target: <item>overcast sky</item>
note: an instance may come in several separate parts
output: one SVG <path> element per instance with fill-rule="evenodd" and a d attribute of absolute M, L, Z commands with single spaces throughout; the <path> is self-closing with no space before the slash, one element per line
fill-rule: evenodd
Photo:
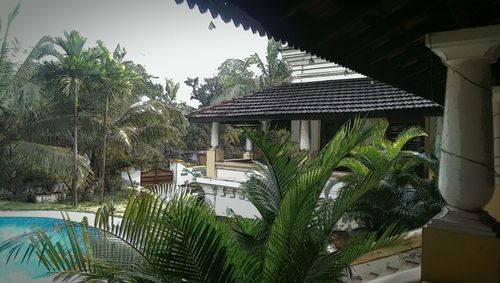
<path fill-rule="evenodd" d="M 181 84 L 178 99 L 194 106 L 195 102 L 189 102 L 190 90 L 183 82 L 188 77 L 208 77 L 215 74 L 219 65 L 227 58 L 244 58 L 256 52 L 264 57 L 267 39 L 249 31 L 244 31 L 241 27 L 237 28 L 231 23 L 224 23 L 220 18 L 212 19 L 210 13 L 201 14 L 197 8 L 192 10 L 186 4 L 178 5 L 172 0 L 22 0 L 20 13 L 11 28 L 11 36 L 18 38 L 23 47 L 33 46 L 43 35 L 62 36 L 64 31 L 76 30 L 88 38 L 87 45 L 93 45 L 97 40 L 101 40 L 112 50 L 118 43 L 127 49 L 127 59 L 143 65 L 151 75 L 160 77 L 159 82 L 163 83 L 163 78 L 168 77 Z M 5 27 L 8 12 L 17 4 L 18 0 L 0 0 L 0 16 Z M 209 31 L 210 20 L 217 27 Z"/>

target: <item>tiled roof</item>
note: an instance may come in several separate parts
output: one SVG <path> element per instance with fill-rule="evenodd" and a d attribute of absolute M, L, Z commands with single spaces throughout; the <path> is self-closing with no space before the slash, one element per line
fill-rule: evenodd
<path fill-rule="evenodd" d="M 396 113 L 403 116 L 410 115 L 441 115 L 442 107 L 438 104 L 383 83 L 366 78 L 358 79 L 336 80 L 290 84 L 274 87 L 215 105 L 196 110 L 188 115 L 189 120 L 193 122 L 228 121 L 254 121 L 271 119 L 275 120 L 335 118 L 341 116 L 347 117 L 359 113 L 371 116 L 386 116 Z"/>

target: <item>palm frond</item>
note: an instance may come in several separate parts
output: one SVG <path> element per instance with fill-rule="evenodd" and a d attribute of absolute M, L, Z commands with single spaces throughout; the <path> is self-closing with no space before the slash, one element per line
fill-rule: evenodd
<path fill-rule="evenodd" d="M 411 127 L 400 133 L 389 149 L 389 153 L 391 158 L 394 158 L 403 148 L 406 143 L 412 139 L 419 137 L 427 136 L 427 135 L 421 128 L 417 127 Z"/>
<path fill-rule="evenodd" d="M 114 233 L 141 252 L 155 267 L 165 280 L 170 281 L 222 282 L 233 281 L 240 276 L 244 277 L 246 273 L 240 273 L 238 266 L 247 271 L 252 270 L 252 262 L 244 262 L 238 255 L 237 250 L 229 248 L 236 248 L 227 234 L 224 226 L 217 223 L 217 219 L 209 207 L 200 203 L 194 198 L 187 196 L 165 202 L 153 195 L 145 194 L 129 203 L 119 226 L 111 224 L 112 210 L 102 208 L 96 215 L 96 226 Z"/>
<path fill-rule="evenodd" d="M 65 179 L 69 179 L 71 175 L 72 156 L 69 149 L 65 148 L 50 146 L 31 142 L 21 141 L 15 142 L 13 148 L 16 156 L 29 168 L 39 170 L 55 177 L 59 177 Z M 83 157 L 79 156 L 78 163 L 79 177 L 80 185 L 85 184 L 91 184 L 93 177 L 93 173 L 89 165 L 85 161 Z"/>
<path fill-rule="evenodd" d="M 23 86 L 32 79 L 36 72 L 38 66 L 35 61 L 39 60 L 43 57 L 51 54 L 53 49 L 53 42 L 51 38 L 47 36 L 44 36 L 37 42 L 21 65 L 19 67 L 11 82 L 13 90 L 17 90 Z"/>

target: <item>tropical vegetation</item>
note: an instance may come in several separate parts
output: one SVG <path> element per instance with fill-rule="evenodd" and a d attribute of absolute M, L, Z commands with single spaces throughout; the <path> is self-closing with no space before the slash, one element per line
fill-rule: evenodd
<path fill-rule="evenodd" d="M 97 212 L 95 225 L 96 229 L 87 228 L 86 222 L 79 227 L 68 220 L 64 229 L 57 228 L 56 232 L 64 237 L 51 237 L 48 232 L 37 230 L 32 235 L 15 238 L 0 246 L 0 250 L 10 252 L 11 260 L 17 256 L 19 260 L 35 255 L 48 272 L 57 274 L 57 279 L 70 280 L 77 279 L 89 282 L 104 280 L 111 282 L 336 282 L 343 276 L 348 275 L 350 263 L 362 255 L 381 248 L 396 248 L 404 244 L 402 231 L 394 226 L 378 232 L 359 232 L 350 238 L 344 247 L 333 252 L 326 251 L 333 228 L 343 214 L 359 199 L 382 180 L 386 174 L 392 157 L 390 152 L 383 152 L 366 147 L 360 150 L 355 149 L 375 131 L 376 125 L 364 127 L 360 120 L 354 120 L 346 123 L 317 156 L 311 156 L 302 151 L 297 151 L 290 141 L 276 142 L 267 129 L 260 134 L 248 129 L 245 132 L 261 152 L 264 162 L 256 167 L 259 173 L 245 185 L 250 200 L 261 214 L 257 219 L 246 219 L 236 216 L 225 219 L 218 219 L 209 205 L 185 191 L 170 192 L 159 196 L 153 193 L 146 193 L 131 199 L 119 224 L 115 220 L 112 207 L 104 206 Z M 333 170 L 344 164 L 350 155 L 367 160 L 366 173 L 347 185 L 336 199 L 320 199 L 320 195 Z M 27 237 L 32 240 L 30 245 L 22 244 Z"/>
<path fill-rule="evenodd" d="M 0 59 L 0 167 L 0 182 L 3 187 L 15 194 L 17 193 L 17 187 L 34 179 L 42 182 L 55 177 L 67 180 L 78 176 L 81 183 L 88 181 L 92 173 L 89 167 L 80 156 L 75 159 L 67 148 L 55 143 L 47 143 L 43 137 L 32 131 L 34 123 L 41 119 L 49 101 L 44 97 L 39 85 L 38 73 L 39 61 L 49 55 L 54 53 L 53 40 L 48 37 L 42 37 L 29 53 L 23 62 L 17 63 L 9 60 L 18 50 L 9 44 L 9 33 L 12 23 L 19 12 L 19 4 L 9 15 L 4 34 L 1 40 Z"/>
<path fill-rule="evenodd" d="M 264 60 L 256 53 L 251 55 L 244 59 L 238 59 L 232 58 L 225 61 L 219 66 L 217 75 L 203 79 L 203 83 L 199 78 L 188 78 L 184 83 L 192 88 L 191 99 L 199 101 L 201 107 L 208 106 L 255 92 L 263 89 L 280 85 L 289 82 L 291 75 L 291 66 L 279 56 L 282 44 L 271 39 L 268 41 L 265 60 Z M 222 137 L 220 146 L 228 158 L 241 158 L 243 153 L 244 145 L 243 132 L 239 129 L 226 125 L 222 125 Z M 208 138 L 209 136 L 209 128 L 205 125 L 192 125 L 189 130 L 201 135 L 203 143 L 188 141 L 192 146 L 190 147 L 204 149 L 209 148 Z M 253 70 L 258 70 L 257 75 Z"/>
<path fill-rule="evenodd" d="M 424 131 L 417 127 L 411 127 L 402 132 L 392 141 L 386 138 L 387 129 L 389 125 L 387 121 L 383 120 L 378 124 L 370 143 L 361 145 L 354 151 L 376 151 L 387 156 L 389 161 L 387 173 L 374 188 L 369 191 L 357 202 L 349 208 L 349 215 L 356 220 L 361 227 L 370 231 L 379 231 L 385 227 L 394 224 L 409 229 L 420 227 L 426 223 L 433 217 L 440 212 L 445 203 L 440 194 L 437 185 L 438 160 L 428 154 L 405 150 L 405 145 L 412 139 L 427 135 Z M 353 172 L 340 180 L 349 183 L 363 177 L 368 171 L 366 166 L 369 161 L 364 159 L 359 154 L 344 160 L 343 165 Z"/>
<path fill-rule="evenodd" d="M 182 141 L 179 135 L 186 126 L 181 104 L 160 99 L 167 91 L 176 91 L 169 84 L 165 90 L 161 85 L 153 83 L 150 76 L 143 67 L 125 59 L 126 50 L 119 46 L 112 52 L 101 42 L 86 48 L 86 38 L 75 31 L 66 32 L 63 37 L 44 37 L 30 50 L 23 62 L 12 61 L 22 51 L 10 42 L 9 33 L 12 24 L 19 11 L 19 4 L 9 15 L 1 42 L 0 61 L 0 189 L 11 194 L 24 194 L 28 186 L 49 188 L 56 182 L 70 183 L 73 205 L 77 206 L 79 197 L 88 196 L 93 199 L 98 187 L 100 191 L 100 200 L 104 202 L 104 193 L 113 189 L 119 173 L 134 167 L 144 166 L 149 167 L 160 166 L 166 162 L 164 151 L 165 144 Z M 148 152 L 150 157 L 145 161 L 144 152 Z"/>

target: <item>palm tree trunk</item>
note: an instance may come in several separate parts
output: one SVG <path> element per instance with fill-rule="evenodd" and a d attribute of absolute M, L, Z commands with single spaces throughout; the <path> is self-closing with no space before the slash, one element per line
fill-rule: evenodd
<path fill-rule="evenodd" d="M 104 203 L 105 189 L 105 179 L 106 163 L 107 141 L 107 137 L 108 131 L 107 127 L 108 127 L 107 123 L 108 113 L 109 102 L 109 98 L 110 97 L 106 96 L 105 106 L 104 121 L 104 132 L 103 137 L 102 162 L 101 171 L 99 183 L 101 195 L 101 203 Z"/>
<path fill-rule="evenodd" d="M 74 102 L 73 125 L 73 159 L 72 178 L 71 187 L 73 199 L 73 204 L 76 209 L 78 206 L 78 185 L 77 187 L 78 181 L 78 90 L 74 86 Z"/>
<path fill-rule="evenodd" d="M 130 183 L 132 188 L 135 189 L 134 183 L 132 179 L 131 175 L 129 171 L 129 168 L 126 169 L 126 170 L 129 180 Z"/>

